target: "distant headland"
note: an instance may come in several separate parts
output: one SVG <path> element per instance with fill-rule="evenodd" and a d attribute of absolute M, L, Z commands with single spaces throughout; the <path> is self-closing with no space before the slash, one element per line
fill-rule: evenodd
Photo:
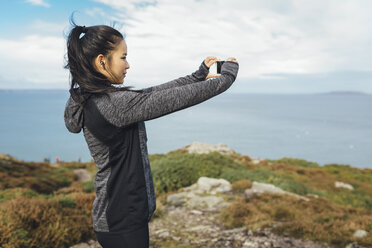
<path fill-rule="evenodd" d="M 335 95 L 371 95 L 369 94 L 364 92 L 354 91 L 329 91 L 331 92 L 321 93 L 319 94 Z"/>

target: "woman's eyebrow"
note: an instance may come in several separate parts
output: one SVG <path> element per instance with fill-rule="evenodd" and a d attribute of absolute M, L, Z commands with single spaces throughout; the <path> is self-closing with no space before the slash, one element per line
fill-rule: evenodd
<path fill-rule="evenodd" d="M 122 54 L 125 55 L 127 55 L 127 53 Z"/>

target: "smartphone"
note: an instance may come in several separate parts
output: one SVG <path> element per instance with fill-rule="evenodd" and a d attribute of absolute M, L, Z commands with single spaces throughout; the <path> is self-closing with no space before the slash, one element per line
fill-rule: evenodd
<path fill-rule="evenodd" d="M 216 62 L 217 66 L 217 74 L 220 74 L 221 73 L 221 69 L 222 65 L 225 61 L 218 61 Z"/>

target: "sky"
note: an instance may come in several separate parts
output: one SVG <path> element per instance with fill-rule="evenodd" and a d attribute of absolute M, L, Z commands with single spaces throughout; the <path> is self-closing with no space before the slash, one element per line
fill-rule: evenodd
<path fill-rule="evenodd" d="M 156 85 L 190 74 L 195 71 L 207 56 L 215 56 L 221 60 L 225 60 L 229 57 L 235 57 L 239 63 L 238 77 L 228 91 L 239 93 L 270 93 L 275 94 L 318 93 L 334 91 L 356 91 L 372 94 L 372 14 L 372 1 L 364 0 L 194 0 L 63 0 L 0 0 L 2 12 L 0 20 L 0 89 L 66 89 L 70 87 L 68 70 L 64 69 L 66 49 L 66 39 L 71 27 L 69 19 L 73 12 L 75 22 L 79 25 L 114 25 L 125 37 L 128 49 L 128 61 L 130 65 L 124 84 L 140 88 Z"/>

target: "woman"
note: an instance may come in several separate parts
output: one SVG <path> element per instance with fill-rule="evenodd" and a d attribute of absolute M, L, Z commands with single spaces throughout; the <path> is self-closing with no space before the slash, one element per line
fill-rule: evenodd
<path fill-rule="evenodd" d="M 121 33 L 111 27 L 103 25 L 86 27 L 76 25 L 72 20 L 73 28 L 68 36 L 67 47 L 68 62 L 65 68 L 70 69 L 71 79 L 71 95 L 66 104 L 64 118 L 67 129 L 71 132 L 78 133 L 83 129 L 84 136 L 91 154 L 98 169 L 94 179 L 96 195 L 93 205 L 93 228 L 98 241 L 104 248 L 117 247 L 125 247 L 136 248 L 149 247 L 148 223 L 156 207 L 156 200 L 146 144 L 147 139 L 144 121 L 154 119 L 200 103 L 217 95 L 227 90 L 235 80 L 237 75 L 239 66 L 235 58 L 230 58 L 222 65 L 221 74 L 212 76 L 208 75 L 210 66 L 218 61 L 216 57 L 207 57 L 195 72 L 187 76 L 159 85 L 140 90 L 133 90 L 129 87 L 114 87 L 122 84 L 130 66 L 127 60 L 127 46 Z M 217 78 L 206 80 L 211 77 Z"/>

